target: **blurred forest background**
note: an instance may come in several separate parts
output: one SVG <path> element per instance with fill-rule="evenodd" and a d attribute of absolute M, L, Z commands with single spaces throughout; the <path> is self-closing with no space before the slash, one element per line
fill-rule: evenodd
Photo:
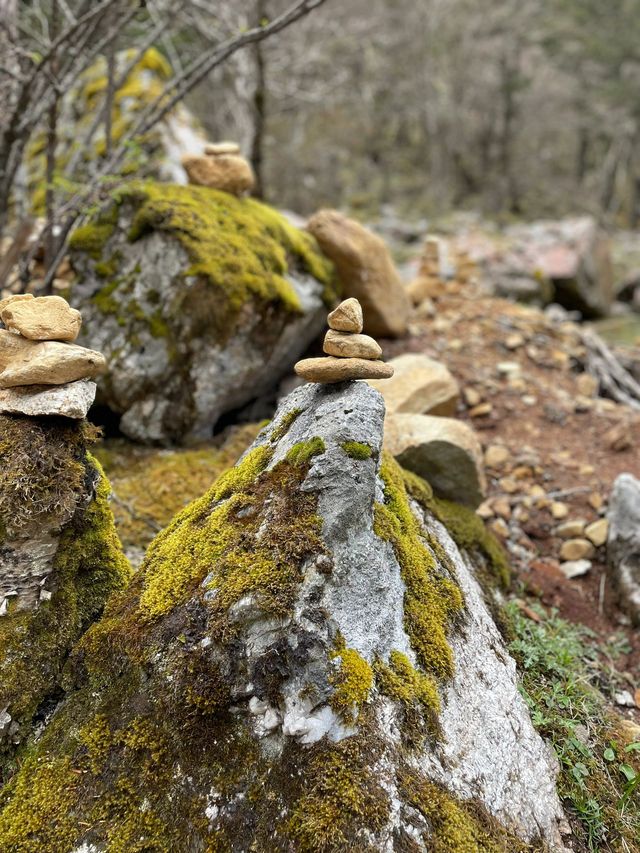
<path fill-rule="evenodd" d="M 24 144 L 36 133 L 55 130 L 56 104 L 90 62 L 123 49 L 156 47 L 176 74 L 192 82 L 180 93 L 210 138 L 234 138 L 252 159 L 262 193 L 270 202 L 306 214 L 325 204 L 370 214 L 386 203 L 406 215 L 430 215 L 456 208 L 474 208 L 491 215 L 555 216 L 584 211 L 600 215 L 623 227 L 635 227 L 640 210 L 640 2 L 633 0 L 461 0 L 317 0 L 308 3 L 295 24 L 235 52 L 205 73 L 205 59 L 219 46 L 275 19 L 293 5 L 291 0 L 108 0 L 86 3 L 67 0 L 0 0 L 1 33 L 0 91 L 4 115 L 0 145 L 0 177 L 6 181 L 8 159 L 20 160 L 8 114 L 17 104 L 23 127 L 36 112 Z M 21 104 L 17 90 L 49 53 L 54 52 Z M 200 70 L 195 83 L 189 74 L 194 65 Z M 71 38 L 59 37 L 71 28 Z"/>

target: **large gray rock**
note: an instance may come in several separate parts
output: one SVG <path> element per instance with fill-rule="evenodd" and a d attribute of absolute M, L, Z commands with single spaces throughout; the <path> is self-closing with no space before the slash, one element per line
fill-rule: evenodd
<path fill-rule="evenodd" d="M 79 341 L 105 354 L 109 370 L 98 386 L 97 403 L 120 417 L 120 429 L 130 438 L 147 443 L 189 442 L 209 438 L 219 417 L 271 391 L 323 327 L 330 298 L 331 266 L 321 255 L 312 237 L 295 229 L 275 211 L 251 199 L 240 199 L 203 187 L 137 183 L 120 190 L 117 198 L 89 223 L 76 231 L 71 240 L 72 260 L 78 278 L 71 291 L 70 302 L 83 313 L 83 327 Z"/>
<path fill-rule="evenodd" d="M 608 512 L 609 527 L 607 547 L 607 551 L 611 574 L 619 592 L 621 606 L 629 613 L 635 623 L 640 624 L 640 481 L 628 473 L 622 473 L 616 480 L 613 487 Z"/>
<path fill-rule="evenodd" d="M 427 508 L 407 498 L 400 469 L 388 458 L 381 469 L 384 410 L 381 396 L 362 381 L 331 386 L 305 385 L 292 392 L 236 468 L 182 514 L 152 544 L 136 581 L 83 646 L 75 663 L 77 694 L 72 693 L 39 741 L 35 758 L 18 773 L 16 789 L 25 794 L 19 809 L 9 801 L 0 817 L 0 831 L 26 845 L 35 829 L 20 819 L 43 782 L 40 774 L 62 755 L 60 732 L 80 731 L 82 742 L 66 741 L 64 757 L 71 768 L 84 767 L 81 777 L 50 779 L 52 798 L 66 791 L 69 812 L 64 839 L 71 849 L 100 850 L 125 827 L 141 845 L 160 837 L 169 849 L 199 850 L 217 844 L 237 853 L 246 850 L 361 850 L 392 851 L 448 849 L 443 801 L 473 824 L 484 811 L 499 820 L 516 848 L 517 837 L 563 850 L 558 827 L 563 813 L 555 788 L 556 762 L 534 728 L 519 692 L 515 666 L 491 617 L 475 573 L 475 555 L 462 553 Z M 119 809 L 101 808 L 123 788 L 128 801 Z"/>

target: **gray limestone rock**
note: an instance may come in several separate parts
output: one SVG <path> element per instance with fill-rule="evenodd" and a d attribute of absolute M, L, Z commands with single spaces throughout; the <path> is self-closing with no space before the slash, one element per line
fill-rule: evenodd
<path fill-rule="evenodd" d="M 81 419 L 86 416 L 95 398 L 96 392 L 96 384 L 90 380 L 79 380 L 68 384 L 53 386 L 21 386 L 5 389 L 0 389 L 0 413 L 19 414 L 35 417 L 40 416 L 62 416 L 74 419 Z"/>
<path fill-rule="evenodd" d="M 635 623 L 640 624 L 640 481 L 628 473 L 622 473 L 615 481 L 610 500 L 608 514 L 609 525 L 607 551 L 611 574 L 619 592 L 621 606 L 629 613 Z"/>

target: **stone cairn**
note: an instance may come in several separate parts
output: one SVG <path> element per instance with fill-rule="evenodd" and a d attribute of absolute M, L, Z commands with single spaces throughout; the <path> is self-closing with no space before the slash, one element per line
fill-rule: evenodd
<path fill-rule="evenodd" d="M 60 296 L 35 297 L 29 293 L 7 297 L 0 301 L 0 318 L 5 328 L 0 330 L 0 413 L 20 414 L 32 416 L 57 415 L 78 419 L 84 418 L 95 397 L 96 385 L 91 380 L 104 371 L 106 364 L 103 354 L 72 343 L 79 334 L 82 320 L 80 312 L 74 309 Z"/>
<path fill-rule="evenodd" d="M 392 366 L 379 360 L 382 354 L 379 344 L 370 336 L 363 334 L 363 315 L 361 306 L 357 299 L 349 298 L 338 305 L 328 316 L 329 329 L 326 334 L 323 347 L 326 357 L 304 359 L 295 364 L 295 372 L 308 382 L 331 383 L 353 380 L 380 379 L 390 378 L 394 371 Z"/>
<path fill-rule="evenodd" d="M 190 184 L 217 189 L 238 196 L 250 191 L 255 186 L 255 177 L 250 163 L 241 155 L 239 146 L 232 142 L 223 142 L 219 143 L 210 143 L 205 146 L 203 155 L 184 155 L 181 160 Z"/>

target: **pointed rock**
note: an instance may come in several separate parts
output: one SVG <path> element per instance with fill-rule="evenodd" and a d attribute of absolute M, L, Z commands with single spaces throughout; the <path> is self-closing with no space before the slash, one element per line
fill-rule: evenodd
<path fill-rule="evenodd" d="M 363 331 L 363 315 L 362 308 L 358 300 L 354 298 L 350 298 L 340 303 L 332 312 L 330 312 L 327 319 L 330 329 L 343 332 L 360 333 Z"/>

